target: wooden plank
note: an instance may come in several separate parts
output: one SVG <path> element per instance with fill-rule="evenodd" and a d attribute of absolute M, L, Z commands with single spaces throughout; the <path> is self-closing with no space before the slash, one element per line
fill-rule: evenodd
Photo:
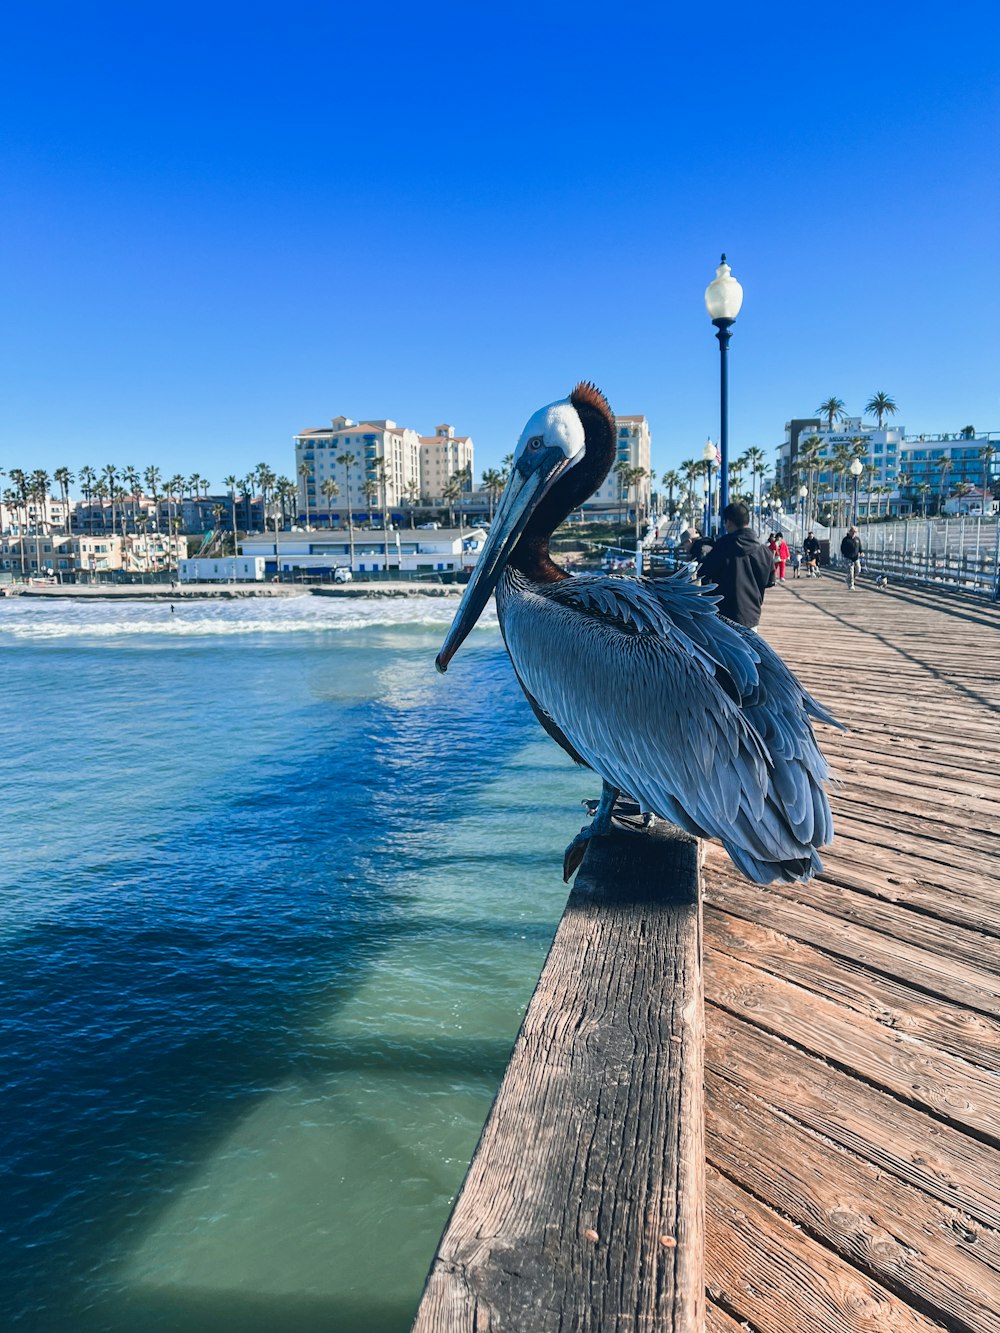
<path fill-rule="evenodd" d="M 947 941 L 938 940 L 938 950 L 892 937 L 888 931 L 871 929 L 867 923 L 860 924 L 768 891 L 759 886 L 738 885 L 727 875 L 705 871 L 706 900 L 731 914 L 751 921 L 764 920 L 787 936 L 811 944 L 832 955 L 849 959 L 930 993 L 944 997 L 968 1009 L 995 1018 L 1000 1004 L 1000 989 L 993 975 L 940 953 Z M 804 888 L 811 893 L 817 885 L 815 880 Z"/>
<path fill-rule="evenodd" d="M 707 1168 L 706 1239 L 710 1294 L 717 1304 L 768 1333 L 908 1333 L 930 1333 L 945 1326 L 918 1313 L 883 1286 L 855 1269 L 713 1169 Z"/>
<path fill-rule="evenodd" d="M 706 1309 L 705 1333 L 753 1333 L 749 1325 L 744 1321 L 735 1320 L 709 1300 Z"/>
<path fill-rule="evenodd" d="M 463 1331 L 633 1330 L 643 1327 L 696 1333 L 704 1323 L 703 1209 L 704 1201 L 701 927 L 697 842 L 663 829 L 640 835 L 620 834 L 592 841 L 521 1029 L 508 1069 L 432 1267 L 414 1328 L 420 1333 Z"/>
<path fill-rule="evenodd" d="M 849 1008 L 892 1031 L 907 1034 L 1000 1074 L 1000 1022 L 916 990 L 890 977 L 881 976 L 850 959 L 829 956 L 821 950 L 791 939 L 778 931 L 705 904 L 705 946 L 739 958 Z"/>
<path fill-rule="evenodd" d="M 907 1036 L 886 1029 L 815 994 L 716 951 L 706 950 L 705 999 L 773 1032 L 949 1122 L 975 1133 L 984 1141 L 1000 1147 L 1000 1081 L 983 1069 Z"/>
<path fill-rule="evenodd" d="M 1000 1234 L 978 1226 L 958 1209 L 941 1204 L 845 1150 L 828 1144 L 815 1133 L 780 1118 L 764 1102 L 752 1097 L 734 1097 L 732 1087 L 710 1071 L 707 1076 L 706 1135 L 708 1161 L 744 1189 L 809 1232 L 906 1301 L 961 1333 L 1000 1333 L 1000 1320 L 995 1299 L 1000 1287 Z"/>
<path fill-rule="evenodd" d="M 724 1011 L 708 1006 L 706 1010 L 706 1068 L 775 1107 L 781 1114 L 821 1134 L 944 1203 L 954 1205 L 984 1225 L 1000 1230 L 1000 1159 L 997 1152 L 949 1126 L 935 1121 L 914 1107 L 851 1076 Z"/>

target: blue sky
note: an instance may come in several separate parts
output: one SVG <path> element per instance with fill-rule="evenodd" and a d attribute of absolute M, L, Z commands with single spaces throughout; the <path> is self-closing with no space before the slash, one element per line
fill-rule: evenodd
<path fill-rule="evenodd" d="M 425 432 L 444 419 L 477 441 L 477 472 L 509 451 L 528 415 L 587 376 L 604 387 L 616 411 L 649 416 L 658 474 L 718 435 L 717 345 L 701 298 L 723 248 L 746 292 L 731 348 L 731 448 L 774 447 L 786 421 L 836 394 L 856 413 L 876 389 L 892 394 L 908 432 L 1000 427 L 996 254 L 1000 215 L 1000 94 L 994 68 L 1000 25 L 994 4 L 675 6 L 370 4 L 349 15 L 333 4 L 21 3 L 0 19 L 0 274 L 0 468 L 121 464 L 221 477 L 263 461 L 290 474 L 293 433 L 338 415 L 391 417 Z"/>

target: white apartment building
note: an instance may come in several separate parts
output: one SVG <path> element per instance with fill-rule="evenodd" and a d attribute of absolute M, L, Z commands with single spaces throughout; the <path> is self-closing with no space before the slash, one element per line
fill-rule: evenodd
<path fill-rule="evenodd" d="M 435 435 L 419 439 L 420 497 L 425 504 L 443 504 L 445 486 L 454 474 L 468 467 L 468 478 L 462 486 L 462 497 L 471 497 L 473 491 L 474 473 L 474 446 L 471 437 L 456 436 L 453 427 L 445 422 L 435 427 Z"/>
<path fill-rule="evenodd" d="M 622 504 L 622 489 L 619 475 L 614 466 L 623 461 L 631 467 L 644 469 L 646 476 L 638 485 L 638 503 L 640 512 L 648 514 L 651 494 L 651 437 L 647 419 L 642 415 L 615 416 L 616 438 L 616 458 L 612 470 L 600 488 L 582 507 L 585 513 L 617 510 Z M 629 491 L 626 503 L 634 503 L 636 494 L 634 489 Z"/>
<path fill-rule="evenodd" d="M 776 475 L 777 479 L 790 478 L 791 489 L 797 488 L 805 479 L 800 455 L 806 440 L 815 435 L 821 442 L 817 462 L 811 466 L 812 484 L 818 496 L 842 497 L 845 492 L 844 476 L 833 467 L 833 461 L 842 446 L 853 449 L 856 441 L 862 441 L 864 448 L 862 460 L 866 468 L 859 481 L 860 493 L 874 486 L 887 486 L 896 492 L 905 428 L 892 426 L 880 429 L 865 425 L 862 418 L 844 418 L 831 428 L 822 425 L 798 432 L 796 439 L 792 439 L 791 423 L 786 423 L 786 438 L 777 450 Z"/>
<path fill-rule="evenodd" d="M 386 419 L 355 422 L 344 416 L 332 418 L 331 427 L 306 430 L 295 436 L 295 460 L 299 516 L 312 522 L 320 516 L 329 516 L 334 523 L 345 523 L 349 504 L 357 522 L 367 517 L 368 505 L 365 495 L 365 482 L 379 480 L 379 460 L 384 460 L 387 507 L 399 510 L 408 497 L 418 495 L 420 486 L 419 436 L 416 431 Z M 340 492 L 329 502 L 323 492 L 323 482 L 329 479 L 337 484 Z M 352 455 L 355 461 L 348 465 L 337 462 L 344 455 Z M 380 509 L 382 497 L 380 489 L 375 505 Z"/>
<path fill-rule="evenodd" d="M 72 513 L 74 506 L 72 500 L 67 508 L 63 501 L 52 496 L 47 496 L 44 502 L 28 501 L 26 522 L 23 508 L 19 505 L 8 505 L 0 500 L 0 533 L 33 533 L 37 531 L 65 531 L 68 515 Z"/>

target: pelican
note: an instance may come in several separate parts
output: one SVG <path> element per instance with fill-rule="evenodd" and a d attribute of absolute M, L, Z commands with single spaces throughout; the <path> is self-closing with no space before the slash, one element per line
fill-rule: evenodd
<path fill-rule="evenodd" d="M 617 452 L 614 418 L 604 395 L 591 383 L 580 382 L 568 398 L 543 407 L 529 419 L 516 448 L 511 472 L 486 542 L 435 663 L 443 673 L 495 590 L 499 624 L 517 678 L 542 728 L 578 763 L 591 767 L 604 783 L 594 820 L 567 848 L 563 871 L 567 881 L 581 861 L 590 837 L 610 832 L 619 795 L 630 799 L 642 813 L 667 820 L 696 836 L 718 839 L 742 874 L 757 883 L 806 881 L 823 867 L 817 851 L 833 838 L 832 818 L 823 783 L 828 774 L 809 717 L 840 726 L 805 690 L 762 637 L 718 615 L 714 584 L 699 585 L 690 567 L 669 577 L 645 578 L 566 574 L 549 556 L 549 540 L 554 529 L 603 483 Z"/>

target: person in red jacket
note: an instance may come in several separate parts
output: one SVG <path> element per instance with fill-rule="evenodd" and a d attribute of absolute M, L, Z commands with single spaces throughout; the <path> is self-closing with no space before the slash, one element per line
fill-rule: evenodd
<path fill-rule="evenodd" d="M 776 575 L 779 580 L 784 581 L 786 565 L 790 557 L 789 549 L 781 531 L 775 533 L 774 557 L 776 565 Z"/>

